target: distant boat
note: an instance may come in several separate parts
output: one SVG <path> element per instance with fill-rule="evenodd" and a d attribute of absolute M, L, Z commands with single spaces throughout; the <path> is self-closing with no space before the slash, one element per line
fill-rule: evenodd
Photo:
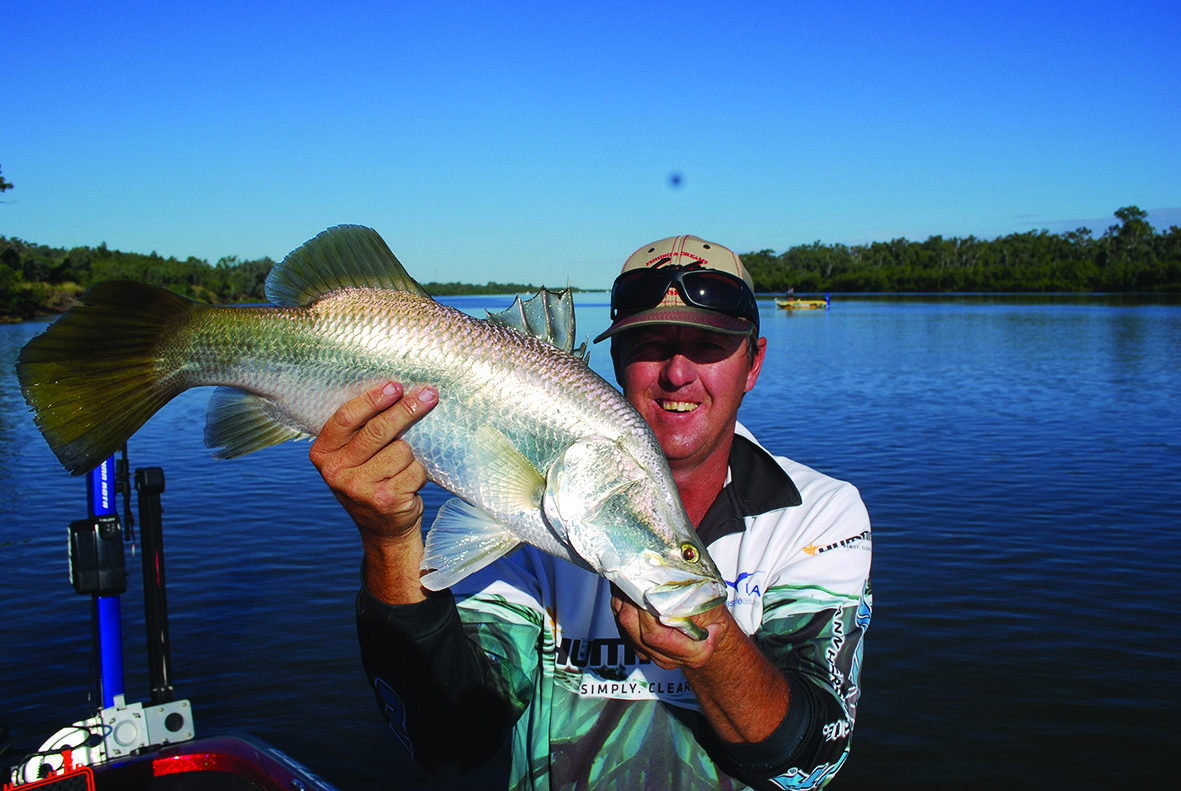
<path fill-rule="evenodd" d="M 830 306 L 828 294 L 824 300 L 813 300 L 797 299 L 793 297 L 783 298 L 776 298 L 777 307 L 789 310 L 818 309 L 829 309 Z"/>

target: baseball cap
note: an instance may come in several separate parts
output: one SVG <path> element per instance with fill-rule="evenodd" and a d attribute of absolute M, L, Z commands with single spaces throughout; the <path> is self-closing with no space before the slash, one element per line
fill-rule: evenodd
<path fill-rule="evenodd" d="M 612 289 L 611 305 L 613 324 L 595 339 L 596 343 L 627 329 L 643 326 L 668 324 L 697 327 L 726 334 L 745 335 L 758 329 L 758 312 L 752 277 L 736 254 L 724 246 L 690 235 L 666 238 L 641 247 L 628 258 Z"/>

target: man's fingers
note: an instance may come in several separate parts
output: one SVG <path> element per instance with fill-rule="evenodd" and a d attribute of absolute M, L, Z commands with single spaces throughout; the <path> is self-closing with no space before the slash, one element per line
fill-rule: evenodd
<path fill-rule="evenodd" d="M 326 423 L 312 449 L 313 462 L 348 448 L 347 459 L 338 460 L 346 466 L 360 465 L 371 458 L 428 412 L 437 403 L 438 395 L 434 388 L 422 386 L 405 395 L 401 383 L 389 382 L 372 388 L 342 405 Z"/>
<path fill-rule="evenodd" d="M 420 386 L 405 394 L 400 383 L 387 383 L 373 387 L 341 406 L 327 422 L 309 453 L 310 459 L 335 495 L 365 534 L 393 537 L 403 536 L 419 522 L 423 505 L 417 493 L 427 481 L 426 469 L 415 459 L 411 447 L 399 438 L 403 432 L 430 411 L 439 399 L 432 387 Z"/>
<path fill-rule="evenodd" d="M 342 405 L 324 425 L 318 435 L 317 444 L 321 445 L 325 452 L 334 452 L 349 442 L 360 428 L 370 419 L 384 410 L 397 401 L 403 394 L 402 384 L 395 382 L 388 382 L 373 387 Z"/>
<path fill-rule="evenodd" d="M 381 412 L 367 421 L 353 440 L 357 453 L 366 458 L 374 456 L 400 436 L 415 423 L 428 413 L 438 401 L 437 391 L 428 386 L 420 386 L 395 401 Z"/>
<path fill-rule="evenodd" d="M 707 628 L 709 635 L 706 640 L 699 642 L 688 637 L 678 630 L 664 625 L 653 615 L 627 598 L 613 583 L 611 607 L 622 638 L 629 643 L 636 652 L 666 670 L 675 667 L 698 667 L 711 656 L 722 630 L 716 622 L 717 616 L 708 619 L 701 615 L 694 616 L 694 622 Z"/>

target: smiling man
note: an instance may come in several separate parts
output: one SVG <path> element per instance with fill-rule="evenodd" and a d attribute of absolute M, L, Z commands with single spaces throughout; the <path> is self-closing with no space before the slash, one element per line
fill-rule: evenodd
<path fill-rule="evenodd" d="M 636 252 L 628 260 L 612 291 L 612 325 L 594 341 L 612 338 L 612 353 L 617 378 L 625 393 L 655 433 L 670 464 L 692 521 L 697 524 L 709 504 L 720 489 L 743 395 L 756 385 L 767 343 L 759 334 L 759 316 L 751 279 L 739 258 L 727 249 L 689 235 L 659 241 Z"/>
<path fill-rule="evenodd" d="M 846 758 L 860 692 L 862 640 L 871 613 L 869 519 L 856 488 L 764 450 L 736 418 L 744 396 L 757 382 L 766 351 L 751 279 L 738 257 L 726 247 L 683 235 L 643 246 L 628 259 L 612 290 L 612 324 L 596 341 L 610 338 L 616 374 L 626 396 L 650 425 L 668 459 L 680 497 L 730 590 L 726 604 L 694 618 L 709 634 L 702 642 L 664 626 L 597 575 L 527 547 L 468 577 L 449 591 L 431 595 L 419 586 L 423 471 L 399 436 L 434 405 L 433 391 L 426 387 L 405 395 L 395 385 L 375 389 L 341 408 L 314 443 L 311 458 L 360 528 L 366 557 L 356 611 L 363 663 L 386 719 L 422 766 L 445 775 L 467 771 L 491 757 L 511 730 L 513 753 L 509 787 L 537 789 L 607 788 L 634 789 L 818 788 L 832 778 Z"/>

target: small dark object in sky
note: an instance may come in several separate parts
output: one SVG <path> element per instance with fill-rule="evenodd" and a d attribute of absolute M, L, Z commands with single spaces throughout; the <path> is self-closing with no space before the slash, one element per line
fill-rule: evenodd
<path fill-rule="evenodd" d="M 682 185 L 682 175 L 678 172 L 672 172 L 669 177 L 669 183 L 672 188 L 680 188 Z"/>

